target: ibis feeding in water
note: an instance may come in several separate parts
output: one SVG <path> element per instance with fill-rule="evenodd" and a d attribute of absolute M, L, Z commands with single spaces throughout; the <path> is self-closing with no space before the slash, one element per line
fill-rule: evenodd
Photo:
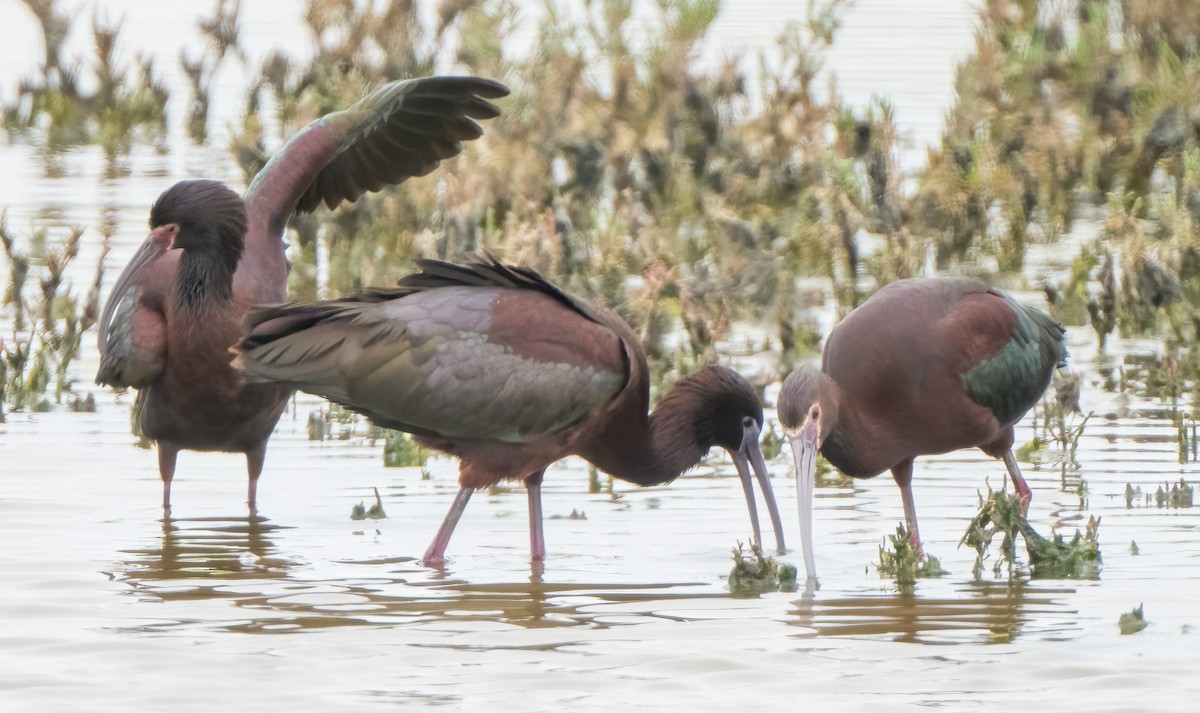
<path fill-rule="evenodd" d="M 830 333 L 824 349 L 821 371 L 805 366 L 787 376 L 778 398 L 778 416 L 795 458 L 803 553 L 809 578 L 815 577 L 811 517 L 816 456 L 818 451 L 837 469 L 854 478 L 871 478 L 889 469 L 901 492 L 907 526 L 914 548 L 921 549 L 911 482 L 915 457 L 973 447 L 1002 460 L 1026 509 L 1032 496 L 1013 455 L 1014 426 L 1045 392 L 1056 368 L 1065 366 L 1064 328 L 1048 316 L 975 279 L 957 278 L 903 279 L 885 286 L 849 314 Z"/>
<path fill-rule="evenodd" d="M 176 458 L 180 449 L 245 453 L 249 469 L 248 506 L 255 512 L 257 482 L 262 469 L 267 443 L 291 389 L 282 384 L 246 384 L 231 365 L 230 349 L 242 337 L 242 319 L 251 305 L 285 301 L 288 267 L 282 233 L 292 212 L 310 212 L 323 202 L 330 208 L 414 176 L 423 176 L 462 150 L 461 142 L 478 138 L 483 132 L 472 119 L 490 119 L 500 111 L 486 100 L 507 95 L 507 89 L 493 81 L 466 77 L 436 77 L 389 83 L 343 111 L 318 119 L 297 134 L 259 171 L 243 197 L 214 180 L 180 181 L 160 195 L 150 211 L 150 234 L 121 273 L 101 314 L 98 342 L 101 359 L 96 383 L 138 389 L 134 418 L 137 430 L 157 443 L 164 511 L 169 513 Z"/>
<path fill-rule="evenodd" d="M 698 463 L 713 446 L 729 451 L 744 486 L 756 541 L 761 543 L 750 471 L 757 477 L 770 513 L 778 548 L 783 549 L 782 529 L 759 444 L 763 407 L 751 384 L 733 370 L 713 364 L 678 380 L 649 414 L 649 377 L 645 352 L 622 318 L 563 292 L 531 269 L 503 264 L 480 256 L 463 265 L 427 260 L 418 261 L 421 272 L 404 277 L 396 288 L 376 288 L 353 298 L 261 309 L 250 314 L 239 360 L 248 381 L 275 383 L 319 395 L 368 416 L 376 425 L 413 433 L 421 443 L 459 458 L 459 492 L 424 557 L 425 564 L 440 564 L 451 536 L 474 490 L 505 480 L 524 480 L 528 494 L 531 557 L 540 561 L 545 555 L 541 509 L 541 485 L 545 468 L 568 455 L 578 455 L 615 477 L 644 486 L 667 484 Z"/>

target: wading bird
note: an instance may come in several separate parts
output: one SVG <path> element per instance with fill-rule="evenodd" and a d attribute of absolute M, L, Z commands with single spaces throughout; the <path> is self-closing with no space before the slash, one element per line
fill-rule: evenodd
<path fill-rule="evenodd" d="M 330 208 L 411 177 L 426 175 L 483 132 L 472 119 L 490 119 L 500 111 L 486 100 L 508 94 L 502 85 L 479 78 L 435 77 L 386 84 L 347 109 L 318 119 L 294 136 L 255 177 L 243 198 L 216 181 L 188 180 L 176 184 L 161 194 L 150 211 L 150 234 L 118 278 L 100 319 L 98 343 L 101 359 L 96 383 L 139 389 L 135 407 L 135 428 L 157 443 L 164 509 L 169 513 L 171 485 L 180 449 L 246 453 L 249 478 L 248 506 L 256 509 L 256 489 L 268 441 L 290 389 L 278 384 L 245 384 L 231 365 L 230 348 L 240 339 L 242 318 L 253 304 L 285 301 L 288 268 L 282 234 L 292 212 L 310 212 L 323 202 Z"/>
<path fill-rule="evenodd" d="M 544 559 L 540 489 L 545 468 L 566 455 L 579 455 L 615 477 L 644 486 L 668 483 L 699 462 L 713 445 L 730 452 L 745 490 L 756 542 L 761 542 L 750 472 L 752 468 L 763 490 L 780 551 L 783 547 L 782 529 L 758 441 L 763 419 L 761 403 L 751 386 L 732 369 L 711 365 L 677 381 L 648 416 L 649 388 L 646 355 L 628 325 L 616 315 L 568 295 L 530 269 L 478 257 L 463 265 L 425 260 L 395 288 L 378 288 L 348 299 L 263 309 L 249 314 L 239 362 L 248 380 L 279 383 L 322 396 L 367 416 L 378 425 L 413 433 L 423 444 L 460 458 L 460 490 L 423 560 L 438 565 L 472 492 L 506 479 L 524 480 L 528 493 L 531 554 L 534 560 Z"/>
<path fill-rule="evenodd" d="M 1050 383 L 1055 368 L 1065 366 L 1064 329 L 1044 313 L 1022 305 L 978 280 L 966 278 L 905 279 L 885 286 L 847 316 L 831 331 L 825 346 L 821 371 L 805 366 L 787 376 L 778 399 L 778 415 L 795 457 L 803 551 L 809 578 L 815 577 L 811 516 L 817 449 L 832 465 L 851 477 L 869 478 L 889 469 L 900 489 L 912 544 L 921 551 L 911 484 L 914 457 L 976 446 L 993 458 L 1002 458 L 1026 509 L 1032 496 L 1012 453 L 1014 425 L 1035 404 Z"/>

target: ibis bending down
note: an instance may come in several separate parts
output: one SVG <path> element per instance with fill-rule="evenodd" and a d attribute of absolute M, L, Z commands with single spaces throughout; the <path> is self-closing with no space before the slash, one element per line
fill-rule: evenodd
<path fill-rule="evenodd" d="M 579 455 L 615 477 L 644 486 L 668 483 L 699 462 L 713 445 L 730 452 L 745 489 L 756 541 L 760 540 L 750 472 L 753 468 L 769 508 L 778 547 L 783 548 L 782 529 L 758 441 L 763 421 L 762 405 L 752 387 L 732 369 L 711 365 L 677 381 L 650 415 L 646 355 L 627 324 L 615 314 L 568 295 L 530 269 L 502 264 L 490 258 L 475 258 L 463 266 L 428 260 L 419 261 L 420 272 L 403 278 L 397 288 L 378 288 L 348 299 L 262 309 L 249 315 L 239 361 L 248 381 L 278 383 L 328 398 L 369 417 L 377 425 L 413 433 L 421 443 L 460 458 L 460 490 L 423 560 L 428 564 L 442 563 L 448 542 L 473 491 L 507 479 L 523 479 L 528 490 L 531 555 L 536 560 L 544 559 L 540 488 L 545 468 L 567 455 Z"/>
<path fill-rule="evenodd" d="M 240 340 L 242 318 L 253 304 L 285 301 L 288 266 L 282 236 L 285 222 L 294 211 L 309 212 L 323 202 L 330 208 L 414 176 L 425 175 L 461 150 L 461 141 L 479 138 L 482 129 L 472 120 L 496 117 L 500 111 L 484 99 L 506 96 L 504 86 L 478 78 L 436 77 L 387 84 L 347 109 L 316 120 L 292 138 L 256 176 L 243 198 L 216 181 L 194 180 L 179 182 L 160 195 L 150 212 L 150 233 L 119 277 L 100 318 L 98 343 L 101 359 L 96 383 L 139 389 L 135 410 L 135 428 L 157 443 L 164 511 L 169 513 L 176 458 L 180 450 L 240 452 L 248 457 L 248 507 L 256 510 L 256 485 L 263 466 L 267 442 L 291 390 L 282 384 L 245 384 L 231 365 L 230 348 Z"/>
<path fill-rule="evenodd" d="M 1065 366 L 1064 329 L 1044 313 L 1020 304 L 1007 295 L 975 279 L 963 278 L 904 279 L 883 287 L 832 329 L 825 346 L 821 371 L 805 366 L 787 376 L 778 398 L 778 415 L 795 457 L 803 551 L 809 578 L 816 576 L 810 524 L 817 450 L 837 469 L 855 478 L 869 478 L 889 469 L 901 490 L 908 530 L 915 548 L 921 548 L 911 484 L 914 457 L 976 446 L 993 458 L 1002 458 L 1026 509 L 1032 495 L 1013 458 L 1014 426 L 1039 399 L 1049 384 L 1055 368 Z"/>

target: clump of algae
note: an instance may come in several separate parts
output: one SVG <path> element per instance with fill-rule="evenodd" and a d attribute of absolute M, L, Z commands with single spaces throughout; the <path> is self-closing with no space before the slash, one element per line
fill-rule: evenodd
<path fill-rule="evenodd" d="M 386 512 L 384 511 L 381 498 L 377 488 L 373 488 L 375 497 L 375 503 L 368 508 L 361 502 L 352 508 L 351 520 L 377 519 L 383 519 L 387 518 Z"/>
<path fill-rule="evenodd" d="M 1053 578 L 1094 579 L 1098 577 L 1101 560 L 1097 536 L 1100 520 L 1094 517 L 1090 518 L 1083 533 L 1077 530 L 1073 538 L 1067 542 L 1061 534 L 1054 533 L 1048 538 L 1036 532 L 1023 513 L 1020 497 L 1004 492 L 993 492 L 989 489 L 987 498 L 980 497 L 980 510 L 969 526 L 960 543 L 973 547 L 977 553 L 975 576 L 979 577 L 983 568 L 983 561 L 996 533 L 1003 533 L 1001 548 L 1002 559 L 997 562 L 997 570 L 1003 562 L 1014 563 L 1016 559 L 1016 535 L 1020 535 L 1025 542 L 1032 578 Z"/>
<path fill-rule="evenodd" d="M 739 541 L 737 547 L 732 550 L 734 565 L 728 577 L 729 590 L 736 596 L 751 596 L 774 591 L 793 592 L 797 590 L 797 567 L 788 563 L 780 563 L 770 556 L 764 556 L 759 545 L 751 543 L 749 555 L 745 553 L 744 545 Z"/>
<path fill-rule="evenodd" d="M 879 562 L 876 566 L 881 578 L 895 580 L 901 584 L 910 584 L 920 578 L 937 578 L 949 573 L 942 568 L 938 558 L 931 556 L 922 559 L 920 551 L 912 546 L 911 535 L 903 524 L 898 524 L 895 535 L 887 536 L 891 541 L 891 551 L 885 547 L 886 543 L 879 546 Z"/>
<path fill-rule="evenodd" d="M 1143 604 L 1139 604 L 1139 606 L 1126 613 L 1121 614 L 1118 621 L 1119 630 L 1122 635 L 1130 635 L 1144 630 L 1148 624 L 1144 617 Z"/>

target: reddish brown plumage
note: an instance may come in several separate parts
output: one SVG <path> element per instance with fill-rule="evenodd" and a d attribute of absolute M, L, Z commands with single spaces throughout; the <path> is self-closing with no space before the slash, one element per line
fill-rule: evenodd
<path fill-rule="evenodd" d="M 806 563 L 813 574 L 807 510 L 811 510 L 811 480 L 817 447 L 834 467 L 853 477 L 869 478 L 889 469 L 901 489 L 908 526 L 915 546 L 921 546 L 910 486 L 914 458 L 977 446 L 992 457 L 1002 458 L 1026 505 L 1031 495 L 1011 453 L 1015 423 L 1034 405 L 1049 383 L 1053 369 L 1066 363 L 1062 328 L 1039 311 L 1023 306 L 978 280 L 960 278 L 902 280 L 884 287 L 837 325 L 826 342 L 821 372 L 806 366 L 786 378 L 779 398 L 779 416 L 796 456 Z"/>
<path fill-rule="evenodd" d="M 570 297 L 532 271 L 481 257 L 463 266 L 420 260 L 421 272 L 403 279 L 399 288 L 373 290 L 356 298 L 267 309 L 248 317 L 248 335 L 240 346 L 242 366 L 249 378 L 280 382 L 332 399 L 365 414 L 378 424 L 414 433 L 425 444 L 460 458 L 460 493 L 425 559 L 438 562 L 472 491 L 506 479 L 524 479 L 529 488 L 533 557 L 541 558 L 540 484 L 544 468 L 567 455 L 580 455 L 616 477 L 643 485 L 667 484 L 698 463 L 713 445 L 730 450 L 746 488 L 757 539 L 758 529 L 749 479 L 751 466 L 760 477 L 781 549 L 781 530 L 758 445 L 763 408 L 751 386 L 732 370 L 712 365 L 676 382 L 652 415 L 648 413 L 649 382 L 645 354 L 628 326 L 614 313 Z"/>
<path fill-rule="evenodd" d="M 227 188 L 213 181 L 183 181 L 164 192 L 151 211 L 151 235 L 119 280 L 101 321 L 101 363 L 97 382 L 139 388 L 135 417 L 136 428 L 157 443 L 163 488 L 163 508 L 168 510 L 176 457 L 180 449 L 245 453 L 249 472 L 248 503 L 254 509 L 257 484 L 267 441 L 283 409 L 288 390 L 278 385 L 246 385 L 232 367 L 229 349 L 239 338 L 241 317 L 259 293 L 279 298 L 285 291 L 286 272 L 282 263 L 282 245 L 276 246 L 281 258 L 275 270 L 261 269 L 249 280 L 259 285 L 250 296 L 235 290 L 235 276 L 247 266 L 240 262 L 247 225 L 243 200 Z"/>
<path fill-rule="evenodd" d="M 461 141 L 479 137 L 481 130 L 470 118 L 493 118 L 500 111 L 483 99 L 504 96 L 508 91 L 497 83 L 471 77 L 441 77 L 390 83 L 346 110 L 321 118 L 301 131 L 259 172 L 243 199 L 216 181 L 182 181 L 162 193 L 150 211 L 151 233 L 118 279 L 100 320 L 98 383 L 138 388 L 136 427 L 158 443 L 164 509 L 168 509 L 176 456 L 180 449 L 246 453 L 249 477 L 248 502 L 252 510 L 267 443 L 290 389 L 277 384 L 245 384 L 231 364 L 230 348 L 240 339 L 242 318 L 252 305 L 286 300 L 287 264 L 282 237 L 285 222 L 294 210 L 311 210 L 323 201 L 330 206 L 434 170 L 440 160 L 461 152 Z"/>

